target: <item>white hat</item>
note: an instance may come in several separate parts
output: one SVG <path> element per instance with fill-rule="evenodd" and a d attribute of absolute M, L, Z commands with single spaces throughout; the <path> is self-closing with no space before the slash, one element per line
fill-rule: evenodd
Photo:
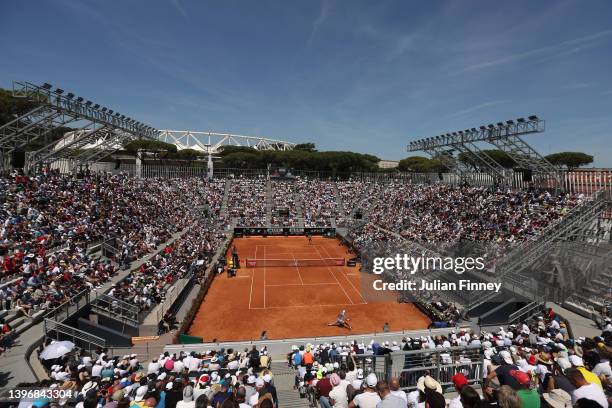
<path fill-rule="evenodd" d="M 167 377 L 167 373 L 165 372 L 164 372 L 158 376 L 157 379 L 159 380 L 163 380 Z"/>
<path fill-rule="evenodd" d="M 148 388 L 146 385 L 142 385 L 137 389 L 135 399 L 137 401 L 142 401 L 148 390 Z"/>
<path fill-rule="evenodd" d="M 549 405 L 554 408 L 572 408 L 571 396 L 565 391 L 561 389 L 554 389 L 549 393 L 543 393 L 542 396 Z"/>
<path fill-rule="evenodd" d="M 431 377 L 429 376 L 421 376 L 417 381 L 417 389 L 422 392 L 425 392 L 426 387 L 430 389 L 434 390 L 439 393 L 442 393 L 442 388 L 439 382 L 438 382 Z"/>
<path fill-rule="evenodd" d="M 251 376 L 248 376 L 247 380 L 247 384 L 255 384 L 256 380 L 256 377 L 253 375 L 249 375 Z"/>
<path fill-rule="evenodd" d="M 509 364 L 513 364 L 513 362 L 512 358 L 510 354 L 507 350 L 504 350 L 499 353 L 499 354 L 503 359 L 505 363 Z"/>
<path fill-rule="evenodd" d="M 572 355 L 568 357 L 571 364 L 577 367 L 582 366 L 584 366 L 583 359 L 576 355 Z"/>
<path fill-rule="evenodd" d="M 424 386 L 429 389 L 434 390 L 439 393 L 442 393 L 442 389 L 441 384 L 430 376 L 426 376 L 424 380 Z"/>
<path fill-rule="evenodd" d="M 264 386 L 265 384 L 263 379 L 262 378 L 258 378 L 255 383 L 255 386 L 260 388 Z"/>
<path fill-rule="evenodd" d="M 94 389 L 97 387 L 97 383 L 92 381 L 88 381 L 83 387 L 81 391 L 83 395 L 86 395 L 89 390 Z"/>
<path fill-rule="evenodd" d="M 270 383 L 271 379 L 271 378 L 270 374 L 265 374 L 263 377 L 263 381 L 267 383 Z"/>
<path fill-rule="evenodd" d="M 378 382 L 376 374 L 372 373 L 371 373 L 367 375 L 366 379 L 366 383 L 368 387 L 372 387 L 376 386 L 377 382 Z"/>

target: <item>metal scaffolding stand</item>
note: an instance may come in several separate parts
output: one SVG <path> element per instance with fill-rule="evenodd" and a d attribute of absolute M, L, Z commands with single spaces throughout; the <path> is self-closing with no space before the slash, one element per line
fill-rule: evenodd
<path fill-rule="evenodd" d="M 462 179 L 469 182 L 472 174 L 479 173 L 489 173 L 499 184 L 510 184 L 513 171 L 504 168 L 501 164 L 496 161 L 477 144 L 482 143 L 491 145 L 507 154 L 517 165 L 521 170 L 531 172 L 537 177 L 552 177 L 555 181 L 557 187 L 562 189 L 560 169 L 552 164 L 541 155 L 521 138 L 526 135 L 544 132 L 545 128 L 545 121 L 540 119 L 534 114 L 527 119 L 520 118 L 486 126 L 462 130 L 409 142 L 408 152 L 422 151 L 428 154 L 431 158 L 439 160 L 452 172 L 460 174 Z M 459 159 L 459 154 L 463 154 L 473 165 L 469 165 Z"/>
<path fill-rule="evenodd" d="M 24 170 L 30 172 L 63 158 L 68 158 L 73 161 L 75 167 L 97 161 L 109 155 L 131 141 L 139 139 L 157 139 L 159 131 L 124 115 L 58 88 L 54 89 L 50 84 L 37 85 L 21 81 L 13 81 L 13 96 L 30 100 L 35 104 L 35 108 L 0 127 L 0 153 L 2 170 L 11 169 L 13 154 L 22 151 L 30 143 L 43 140 L 53 132 L 61 131 L 61 128 L 69 126 L 77 129 L 61 139 L 48 142 L 33 152 L 28 152 Z"/>

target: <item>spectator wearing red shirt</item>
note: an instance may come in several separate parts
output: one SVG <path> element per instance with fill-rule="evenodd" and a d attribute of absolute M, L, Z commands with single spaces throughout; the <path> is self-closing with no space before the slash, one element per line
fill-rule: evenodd
<path fill-rule="evenodd" d="M 316 387 L 319 397 L 319 402 L 322 408 L 331 408 L 329 400 L 329 394 L 333 387 L 329 378 L 324 376 L 323 378 L 319 379 L 316 385 Z"/>

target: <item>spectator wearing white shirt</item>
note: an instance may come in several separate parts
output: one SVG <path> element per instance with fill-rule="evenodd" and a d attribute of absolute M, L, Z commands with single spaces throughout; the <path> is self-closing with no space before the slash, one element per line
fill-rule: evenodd
<path fill-rule="evenodd" d="M 376 408 L 377 404 L 381 401 L 381 399 L 377 392 L 375 388 L 378 381 L 376 376 L 374 373 L 370 373 L 366 378 L 365 382 L 366 386 L 363 393 L 356 395 L 353 400 L 348 406 L 348 408 L 353 408 L 357 407 L 362 408 Z"/>
<path fill-rule="evenodd" d="M 392 377 L 389 382 L 390 393 L 395 396 L 401 398 L 406 404 L 407 402 L 407 396 L 405 392 L 406 391 L 401 390 L 400 387 L 399 379 L 395 377 Z"/>
<path fill-rule="evenodd" d="M 572 403 L 575 404 L 579 400 L 583 398 L 597 402 L 602 408 L 608 408 L 609 406 L 607 398 L 601 387 L 594 383 L 588 383 L 580 371 L 575 368 L 570 368 L 566 370 L 565 375 L 576 388 L 572 394 Z"/>

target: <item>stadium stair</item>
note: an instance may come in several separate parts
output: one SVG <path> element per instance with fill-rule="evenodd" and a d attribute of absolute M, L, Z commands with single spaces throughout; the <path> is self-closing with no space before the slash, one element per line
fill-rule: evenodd
<path fill-rule="evenodd" d="M 229 178 L 225 183 L 224 187 L 224 191 L 220 211 L 221 214 L 225 214 L 227 212 L 228 206 L 228 200 L 229 192 L 232 181 Z"/>
<path fill-rule="evenodd" d="M 266 226 L 269 227 L 272 225 L 272 190 L 271 181 L 267 179 L 265 190 L 265 196 Z"/>
<path fill-rule="evenodd" d="M 288 367 L 286 361 L 282 360 L 272 362 L 271 367 L 274 377 L 274 384 L 276 388 L 280 407 L 297 408 L 308 408 L 309 406 L 307 398 L 300 398 L 299 392 L 294 389 L 295 377 L 295 370 L 290 367 Z"/>

